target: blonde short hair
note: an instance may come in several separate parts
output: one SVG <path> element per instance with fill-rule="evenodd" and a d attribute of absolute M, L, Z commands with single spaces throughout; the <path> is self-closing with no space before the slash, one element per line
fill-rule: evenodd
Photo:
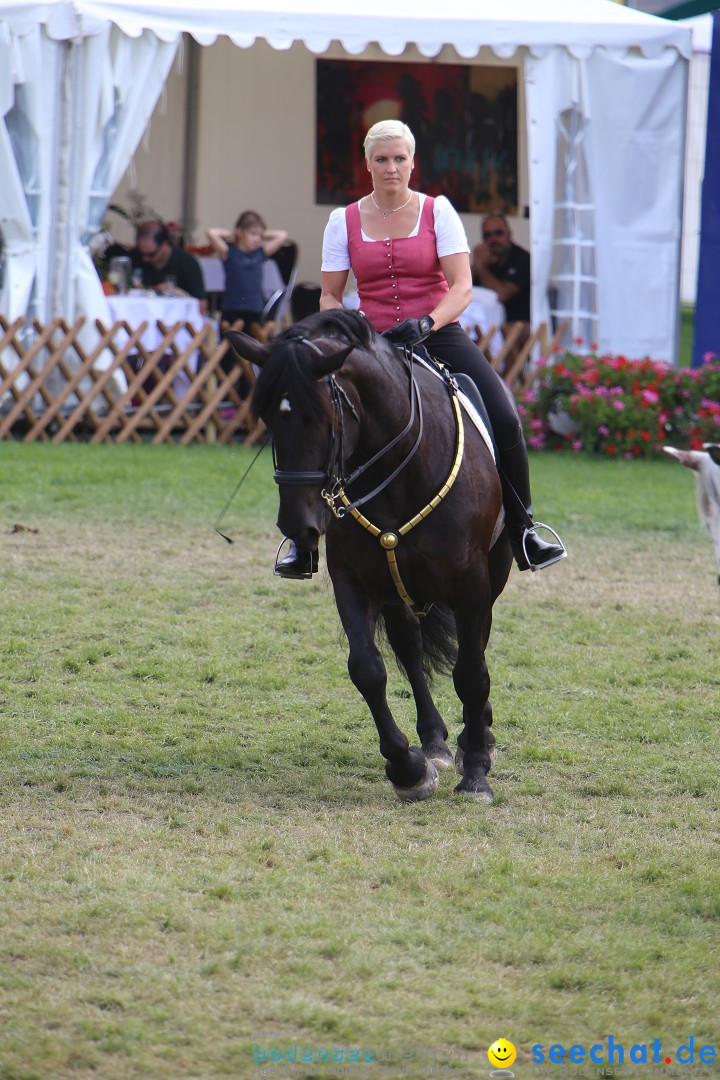
<path fill-rule="evenodd" d="M 413 157 L 415 153 L 415 139 L 409 127 L 399 120 L 384 120 L 375 124 L 368 130 L 364 142 L 365 158 L 369 161 L 378 142 L 398 138 L 403 139 L 405 143 L 410 156 Z"/>

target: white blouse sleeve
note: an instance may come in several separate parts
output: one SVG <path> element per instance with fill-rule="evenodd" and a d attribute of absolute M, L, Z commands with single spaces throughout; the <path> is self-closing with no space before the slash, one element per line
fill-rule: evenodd
<path fill-rule="evenodd" d="M 347 229 L 345 213 L 345 208 L 336 208 L 331 214 L 324 232 L 322 252 L 322 261 L 321 270 L 327 272 L 342 271 L 351 269 Z"/>
<path fill-rule="evenodd" d="M 456 210 L 445 196 L 437 196 L 434 202 L 434 221 L 438 256 L 441 257 L 462 252 L 469 253 L 469 247 L 463 224 Z"/>

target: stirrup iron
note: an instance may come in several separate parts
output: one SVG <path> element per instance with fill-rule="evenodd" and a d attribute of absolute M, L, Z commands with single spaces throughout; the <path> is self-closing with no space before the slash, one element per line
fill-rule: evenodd
<path fill-rule="evenodd" d="M 544 569 L 560 561 L 568 556 L 568 553 L 563 542 L 556 531 L 550 526 L 542 522 L 535 522 L 530 526 L 525 526 L 522 537 L 522 549 L 525 560 L 532 572 Z M 538 565 L 534 564 L 529 557 L 526 544 L 528 534 L 532 531 L 536 531 L 539 529 L 543 529 L 549 532 L 554 538 L 557 543 L 562 549 L 562 553 Z"/>
<path fill-rule="evenodd" d="M 289 537 L 284 537 L 277 549 L 274 562 L 273 575 L 286 579 L 305 580 L 310 580 L 313 575 L 313 567 L 312 557 L 310 560 L 310 568 L 308 572 L 295 574 L 291 575 L 285 574 L 279 569 L 279 564 L 281 560 L 281 553 L 285 545 L 291 542 Z"/>

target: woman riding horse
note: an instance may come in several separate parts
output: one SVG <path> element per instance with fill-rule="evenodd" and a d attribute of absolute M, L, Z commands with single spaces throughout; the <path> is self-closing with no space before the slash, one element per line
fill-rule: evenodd
<path fill-rule="evenodd" d="M 383 121 L 370 128 L 364 142 L 367 167 L 372 179 L 372 192 L 358 202 L 332 212 L 324 235 L 320 311 L 342 309 L 349 269 L 354 271 L 362 310 L 373 326 L 394 343 L 410 348 L 424 341 L 430 354 L 440 359 L 450 371 L 469 375 L 479 389 L 491 421 L 502 485 L 505 517 L 512 548 L 519 570 L 546 568 L 568 554 L 561 542 L 549 544 L 538 536 L 533 526 L 527 450 L 514 400 L 503 382 L 457 320 L 472 298 L 468 243 L 460 217 L 444 195 L 434 199 L 409 188 L 414 162 L 415 140 L 408 126 L 398 121 Z M 317 569 L 317 553 L 299 550 L 291 540 L 289 554 L 277 564 L 277 572 L 283 577 L 306 578 Z"/>
<path fill-rule="evenodd" d="M 266 344 L 229 329 L 228 338 L 239 355 L 260 368 L 251 405 L 272 436 L 279 496 L 278 527 L 303 550 L 315 552 L 324 534 L 328 571 L 349 649 L 348 672 L 375 719 L 388 777 L 401 801 L 429 798 L 438 786 L 438 771 L 453 764 L 446 725 L 432 698 L 426 677 L 432 670 L 451 671 L 463 709 L 455 765 L 463 777 L 455 792 L 486 802 L 494 797 L 487 779 L 495 757 L 489 675 L 485 653 L 491 628 L 493 604 L 506 583 L 513 557 L 503 522 L 501 485 L 489 439 L 480 419 L 458 393 L 455 378 L 410 353 L 398 351 L 357 312 L 333 310 L 312 314 Z M 387 670 L 375 633 L 381 626 L 413 693 L 420 746 L 412 746 L 394 718 L 387 697 Z"/>

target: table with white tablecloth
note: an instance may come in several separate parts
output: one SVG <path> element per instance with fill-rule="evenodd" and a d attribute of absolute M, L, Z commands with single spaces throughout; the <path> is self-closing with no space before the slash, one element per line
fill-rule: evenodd
<path fill-rule="evenodd" d="M 464 329 L 475 339 L 477 335 L 477 327 L 485 335 L 492 327 L 496 328 L 489 342 L 489 350 L 494 356 L 502 346 L 503 342 L 501 327 L 506 320 L 505 310 L 496 292 L 479 286 L 472 286 L 473 299 L 467 309 L 460 315 L 459 320 Z"/>
<path fill-rule="evenodd" d="M 146 353 L 151 353 L 160 347 L 164 336 L 158 325 L 160 321 L 168 328 L 178 323 L 183 324 L 174 336 L 174 344 L 180 352 L 184 351 L 193 339 L 185 323 L 197 331 L 201 329 L 207 320 L 202 313 L 198 299 L 187 296 L 165 296 L 143 293 L 139 294 L 131 293 L 107 297 L 111 315 L 115 322 L 125 322 L 132 330 L 137 328 L 144 322 L 148 323 L 139 340 Z M 173 382 L 173 389 L 177 397 L 183 396 L 189 384 L 188 376 L 181 372 Z M 197 349 L 189 358 L 188 366 L 192 371 L 197 371 L 198 355 Z"/>

